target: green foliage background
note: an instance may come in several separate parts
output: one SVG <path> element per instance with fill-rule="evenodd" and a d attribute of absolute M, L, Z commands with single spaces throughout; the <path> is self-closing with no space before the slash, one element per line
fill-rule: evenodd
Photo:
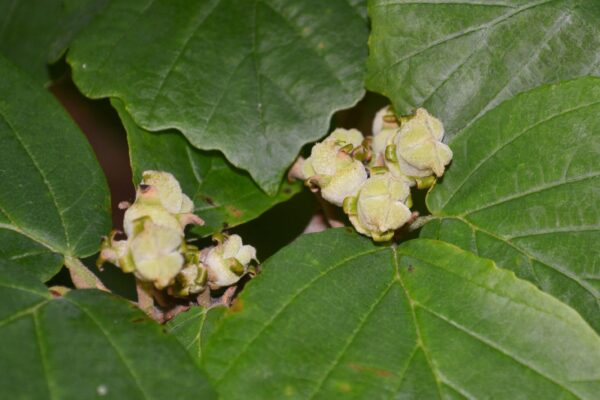
<path fill-rule="evenodd" d="M 576 398 L 595 399 L 600 391 L 600 182 L 600 77 L 600 4 L 593 0 L 396 1 L 214 0 L 199 2 L 148 0 L 38 1 L 0 0 L 0 342 L 0 393 L 3 398 L 216 398 Z M 62 265 L 97 253 L 101 237 L 110 231 L 110 191 L 91 147 L 61 105 L 43 87 L 68 67 L 79 90 L 90 98 L 109 98 L 126 131 L 134 183 L 146 168 L 173 172 L 207 224 L 194 232 L 199 238 L 233 227 L 264 254 L 263 272 L 246 284 L 231 309 L 193 307 L 161 327 L 124 297 L 92 289 L 67 291 L 53 286 Z M 422 230 L 394 245 L 378 245 L 346 228 L 300 235 L 316 205 L 299 183 L 287 183 L 283 176 L 305 145 L 327 135 L 333 114 L 359 102 L 367 89 L 387 96 L 398 115 L 423 106 L 444 122 L 454 158 L 445 176 L 428 192 L 424 206 L 431 214 Z M 365 103 L 353 111 L 372 109 Z"/>

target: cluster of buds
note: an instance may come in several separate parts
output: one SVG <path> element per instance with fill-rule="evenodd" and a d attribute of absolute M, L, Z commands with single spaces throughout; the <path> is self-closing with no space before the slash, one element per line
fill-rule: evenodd
<path fill-rule="evenodd" d="M 234 284 L 244 275 L 253 269 L 252 262 L 256 260 L 256 252 L 252 246 L 244 245 L 238 235 L 227 236 L 220 234 L 215 237 L 217 245 L 201 250 L 185 241 L 185 227 L 190 224 L 202 225 L 203 221 L 193 213 L 194 206 L 192 200 L 183 193 L 179 183 L 171 173 L 157 171 L 145 171 L 141 182 L 136 191 L 136 198 L 133 204 L 122 203 L 121 207 L 126 208 L 123 225 L 127 238 L 123 240 L 115 240 L 116 231 L 103 240 L 98 265 L 109 262 L 117 266 L 127 273 L 134 273 L 138 280 L 153 284 L 156 289 L 168 289 L 170 294 L 183 297 L 202 292 L 207 288 L 216 289 Z"/>
<path fill-rule="evenodd" d="M 411 220 L 412 214 L 410 210 L 412 203 L 410 188 L 416 186 L 421 189 L 431 187 L 437 178 L 441 177 L 452 158 L 452 150 L 442 142 L 444 131 L 442 123 L 422 108 L 417 109 L 414 115 L 397 118 L 388 106 L 377 113 L 373 125 L 373 138 L 366 138 L 357 130 L 337 129 L 323 141 L 314 146 L 309 157 L 302 164 L 300 176 L 312 190 L 320 190 L 323 198 L 334 205 L 342 206 L 350 221 L 359 233 L 372 237 L 376 241 L 389 241 L 393 236 L 395 231 Z"/>

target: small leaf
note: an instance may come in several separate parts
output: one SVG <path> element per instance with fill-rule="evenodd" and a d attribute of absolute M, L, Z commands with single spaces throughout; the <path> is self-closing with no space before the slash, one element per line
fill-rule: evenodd
<path fill-rule="evenodd" d="M 425 228 L 424 234 L 454 243 L 485 257 L 496 260 L 501 267 L 512 269 L 519 277 L 530 280 L 539 287 L 575 308 L 596 330 L 600 331 L 600 220 L 600 121 L 597 117 L 600 112 L 600 78 L 582 78 L 573 81 L 542 87 L 520 95 L 492 110 L 451 142 L 454 159 L 444 178 L 428 195 L 427 204 L 433 215 L 443 220 Z"/>
<path fill-rule="evenodd" d="M 92 20 L 95 15 L 106 5 L 107 0 L 45 0 L 32 3 L 18 0 L 5 0 L 0 3 L 0 52 L 28 73 L 35 79 L 44 83 L 49 81 L 49 77 L 47 64 L 58 60 L 65 51 L 73 37 Z"/>
<path fill-rule="evenodd" d="M 209 235 L 254 219 L 270 208 L 299 192 L 302 186 L 299 182 L 291 184 L 285 180 L 276 196 L 270 197 L 261 190 L 247 173 L 230 165 L 221 154 L 215 151 L 210 152 L 199 150 L 193 147 L 175 130 L 158 133 L 150 133 L 135 124 L 119 100 L 113 99 L 112 104 L 116 108 L 127 131 L 130 155 L 135 185 L 139 183 L 144 170 L 163 170 L 174 174 L 182 186 L 184 192 L 191 197 L 195 205 L 195 212 L 206 222 L 203 226 L 194 228 L 195 232 L 201 235 Z"/>
<path fill-rule="evenodd" d="M 192 394 L 198 399 L 212 398 L 213 394 L 206 381 L 182 347 L 136 307 L 112 295 L 95 290 L 77 290 L 68 292 L 65 296 L 53 299 L 42 284 L 37 283 L 35 278 L 6 265 L 0 267 L 0 371 L 0 385 L 4 398 L 46 398 L 75 399 L 100 397 L 138 399 L 188 398 Z"/>
<path fill-rule="evenodd" d="M 14 260 L 42 279 L 48 279 L 55 274 L 62 264 L 63 256 L 83 257 L 91 255 L 98 250 L 101 236 L 110 230 L 109 193 L 105 178 L 88 142 L 64 110 L 50 94 L 36 85 L 5 59 L 0 56 L 0 150 L 0 238 L 2 242 L 0 257 Z"/>
<path fill-rule="evenodd" d="M 76 83 L 86 95 L 94 98 L 111 96 L 121 99 L 137 124 L 152 131 L 175 128 L 181 131 L 195 147 L 207 150 L 218 149 L 236 166 L 246 170 L 270 195 L 276 193 L 285 172 L 297 156 L 302 146 L 323 136 L 327 131 L 332 112 L 354 105 L 363 95 L 363 67 L 366 56 L 367 25 L 354 0 L 351 5 L 345 0 L 303 0 L 291 2 L 278 0 L 235 1 L 231 0 L 153 2 L 149 0 L 113 2 L 73 44 L 68 56 Z"/>
<path fill-rule="evenodd" d="M 214 330 L 217 324 L 228 309 L 225 307 L 218 307 L 206 309 L 200 306 L 196 306 L 185 312 L 178 315 L 166 324 L 169 333 L 174 335 L 190 354 L 195 361 L 200 364 L 203 348 L 207 339 Z"/>
<path fill-rule="evenodd" d="M 420 239 L 405 243 L 397 248 L 374 245 L 370 240 L 342 230 L 330 230 L 317 234 L 305 235 L 266 262 L 262 273 L 249 283 L 240 297 L 244 305 L 243 311 L 224 317 L 207 341 L 202 361 L 221 395 L 225 398 L 448 398 L 596 398 L 600 385 L 600 338 L 574 310 L 489 261 L 443 242 Z"/>
<path fill-rule="evenodd" d="M 373 29 L 370 38 L 370 52 L 367 69 L 367 88 L 390 97 L 398 114 L 405 114 L 422 105 L 443 121 L 449 138 L 497 105 L 515 94 L 543 84 L 586 75 L 600 75 L 598 56 L 600 49 L 600 11 L 597 0 L 513 0 L 491 1 L 417 0 L 373 0 L 368 4 Z"/>

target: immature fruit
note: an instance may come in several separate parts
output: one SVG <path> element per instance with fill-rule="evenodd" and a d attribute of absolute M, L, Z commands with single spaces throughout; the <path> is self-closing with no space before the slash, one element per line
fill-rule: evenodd
<path fill-rule="evenodd" d="M 407 222 L 412 215 L 406 203 L 410 198 L 410 188 L 406 182 L 396 179 L 388 171 L 381 174 L 374 174 L 367 180 L 358 193 L 357 197 L 346 199 L 344 210 L 349 214 L 350 220 L 358 232 L 372 237 L 376 241 L 386 241 L 391 239 L 395 231 Z"/>
<path fill-rule="evenodd" d="M 432 116 L 423 108 L 419 108 L 413 117 L 403 121 L 396 134 L 389 139 L 386 151 L 386 164 L 394 175 L 402 174 L 411 177 L 426 177 L 434 174 L 438 177 L 443 175 L 445 167 L 452 159 L 452 152 L 448 146 L 441 142 L 444 135 L 444 129 L 442 123 L 436 118 Z"/>
<path fill-rule="evenodd" d="M 177 296 L 184 297 L 204 291 L 206 287 L 207 279 L 207 272 L 206 267 L 202 264 L 188 264 L 180 271 L 176 278 L 176 283 L 174 286 L 173 294 Z"/>
<path fill-rule="evenodd" d="M 160 205 L 151 205 L 144 203 L 140 203 L 137 201 L 127 209 L 124 215 L 123 228 L 128 237 L 134 237 L 137 233 L 138 222 L 141 220 L 149 219 L 156 225 L 179 231 L 181 236 L 183 236 L 183 227 L 176 215 L 173 214 Z"/>
<path fill-rule="evenodd" d="M 373 155 L 371 165 L 376 166 L 381 166 L 385 165 L 385 155 L 386 149 L 391 140 L 397 132 L 399 128 L 386 128 L 381 130 L 373 137 L 372 142 L 372 151 Z"/>
<path fill-rule="evenodd" d="M 302 167 L 302 174 L 309 185 L 319 187 L 324 199 L 336 205 L 341 206 L 345 197 L 354 195 L 367 178 L 367 173 L 362 163 L 351 156 L 352 150 L 362 145 L 364 139 L 361 133 L 356 130 L 337 129 L 327 138 L 313 147 L 310 158 L 306 159 Z"/>
<path fill-rule="evenodd" d="M 232 235 L 227 237 L 215 246 L 209 249 L 203 253 L 201 261 L 207 267 L 209 285 L 214 289 L 221 287 L 229 286 L 235 283 L 246 273 L 251 262 L 256 259 L 256 252 L 255 248 L 249 245 L 243 245 L 241 237 L 237 235 Z"/>
<path fill-rule="evenodd" d="M 399 127 L 399 122 L 394 113 L 391 107 L 389 105 L 384 107 L 377 112 L 373 121 L 372 128 L 372 132 L 373 136 L 377 136 L 382 130 L 387 129 L 395 129 Z"/>
<path fill-rule="evenodd" d="M 140 187 L 149 186 L 154 189 L 156 198 L 161 205 L 169 212 L 175 214 L 188 213 L 193 211 L 193 204 L 189 197 L 183 193 L 179 183 L 173 175 L 166 172 L 149 170 L 142 173 L 142 181 Z M 143 196 L 144 192 L 138 190 L 142 195 L 139 199 L 144 200 L 145 196 Z"/>
<path fill-rule="evenodd" d="M 329 176 L 333 175 L 340 166 L 339 161 L 333 162 L 340 153 L 347 155 L 355 148 L 360 146 L 364 140 L 363 135 L 358 130 L 354 129 L 349 130 L 338 128 L 331 133 L 326 139 L 321 142 L 314 145 L 311 151 L 311 156 L 304 161 L 302 168 L 304 179 L 308 179 L 316 175 Z"/>
<path fill-rule="evenodd" d="M 365 138 L 360 131 L 356 129 L 349 129 L 337 128 L 332 132 L 326 140 L 331 140 L 335 141 L 338 146 L 342 148 L 350 144 L 353 148 L 360 146 Z"/>
<path fill-rule="evenodd" d="M 190 246 L 184 246 L 184 226 L 189 223 L 202 223 L 201 219 L 191 213 L 194 204 L 182 191 L 176 179 L 169 173 L 157 171 L 144 171 L 142 181 L 137 189 L 135 202 L 125 212 L 123 224 L 127 240 L 115 241 L 114 237 L 106 238 L 103 242 L 98 264 L 108 261 L 118 266 L 125 272 L 133 272 L 139 280 L 154 283 L 156 288 L 161 289 L 171 285 L 186 263 L 191 264 L 198 262 L 198 257 L 191 261 L 187 260 Z"/>
<path fill-rule="evenodd" d="M 326 184 L 321 184 L 321 194 L 323 198 L 329 202 L 338 206 L 342 206 L 344 199 L 349 196 L 354 196 L 367 179 L 367 173 L 365 167 L 360 161 L 352 160 L 348 165 L 337 170 L 335 174 L 330 178 Z"/>
<path fill-rule="evenodd" d="M 161 289 L 173 283 L 175 276 L 182 270 L 184 263 L 184 258 L 180 251 L 183 238 L 180 231 L 155 224 L 151 221 L 145 221 L 142 231 L 130 239 L 129 248 L 132 260 L 135 266 L 135 274 L 141 281 L 153 282 L 156 288 Z"/>

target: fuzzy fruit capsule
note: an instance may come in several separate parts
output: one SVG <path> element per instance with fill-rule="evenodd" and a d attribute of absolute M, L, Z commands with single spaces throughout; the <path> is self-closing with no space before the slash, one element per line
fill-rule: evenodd
<path fill-rule="evenodd" d="M 395 230 L 405 224 L 411 218 L 411 213 L 405 202 L 410 198 L 410 188 L 406 182 L 395 178 L 389 173 L 384 173 L 371 176 L 361 188 L 355 200 L 348 200 L 346 209 L 350 220 L 358 232 L 372 237 L 376 241 L 383 241 L 390 240 Z"/>
<path fill-rule="evenodd" d="M 223 240 L 203 254 L 202 259 L 202 264 L 206 266 L 208 275 L 208 282 L 211 288 L 215 289 L 221 287 L 229 286 L 237 282 L 248 270 L 250 263 L 256 259 L 256 249 L 249 245 L 243 245 L 241 237 L 237 235 L 232 235 L 223 238 Z"/>
<path fill-rule="evenodd" d="M 389 138 L 386 150 L 386 164 L 395 175 L 401 174 L 413 178 L 421 178 L 433 175 L 439 177 L 443 175 L 446 165 L 450 163 L 453 155 L 451 149 L 442 142 L 444 131 L 443 124 L 436 118 L 432 116 L 423 108 L 418 108 L 414 116 L 402 122 L 396 134 Z"/>
<path fill-rule="evenodd" d="M 322 142 L 313 146 L 310 157 L 306 159 L 302 167 L 302 174 L 307 183 L 321 189 L 321 194 L 325 200 L 340 207 L 346 197 L 354 195 L 367 178 L 367 173 L 363 164 L 358 160 L 353 158 L 351 154 L 357 149 L 361 147 L 364 141 L 363 135 L 357 130 L 336 129 L 333 133 Z"/>

